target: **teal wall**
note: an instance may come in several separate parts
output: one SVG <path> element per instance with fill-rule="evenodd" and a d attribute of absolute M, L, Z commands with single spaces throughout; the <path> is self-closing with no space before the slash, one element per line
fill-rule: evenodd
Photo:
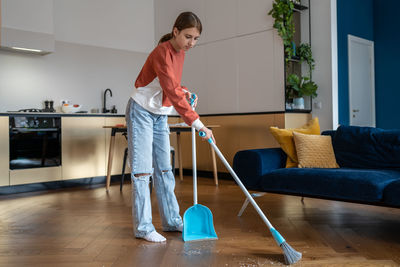
<path fill-rule="evenodd" d="M 373 41 L 374 37 L 373 0 L 337 0 L 337 28 L 338 50 L 338 90 L 339 124 L 344 125 L 349 125 L 349 95 L 348 62 L 348 34 Z"/>
<path fill-rule="evenodd" d="M 400 118 L 398 109 L 400 97 L 400 86 L 396 81 L 400 59 L 399 49 L 400 45 L 400 23 L 398 6 L 400 2 L 399 0 L 337 0 L 337 25 L 338 47 L 338 78 L 339 124 L 345 125 L 349 125 L 348 66 L 347 35 L 349 34 L 373 41 L 375 49 L 375 84 L 376 126 L 379 128 L 394 129 L 395 128 L 400 129 Z"/>
<path fill-rule="evenodd" d="M 399 78 L 400 55 L 399 51 L 400 47 L 400 25 L 399 0 L 374 0 L 374 25 L 375 57 L 375 84 L 376 106 L 376 113 L 377 127 L 382 128 L 395 128 L 400 129 L 400 83 L 396 82 Z"/>

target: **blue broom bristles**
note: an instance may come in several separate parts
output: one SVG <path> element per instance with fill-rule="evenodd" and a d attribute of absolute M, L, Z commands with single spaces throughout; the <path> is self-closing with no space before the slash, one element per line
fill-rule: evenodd
<path fill-rule="evenodd" d="M 281 247 L 284 253 L 284 256 L 286 264 L 290 265 L 295 263 L 301 259 L 302 257 L 302 253 L 298 252 L 291 247 L 287 242 L 283 242 L 285 243 L 282 243 L 280 247 Z"/>
<path fill-rule="evenodd" d="M 283 251 L 286 264 L 290 265 L 295 263 L 301 259 L 302 257 L 302 253 L 298 252 L 291 247 L 280 234 L 276 229 L 272 228 L 270 230 L 274 238 L 277 243 L 282 249 Z"/>

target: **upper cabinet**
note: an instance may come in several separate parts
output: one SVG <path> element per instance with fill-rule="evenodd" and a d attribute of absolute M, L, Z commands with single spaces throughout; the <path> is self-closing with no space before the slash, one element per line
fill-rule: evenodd
<path fill-rule="evenodd" d="M 284 82 L 284 64 L 283 45 L 282 41 L 273 28 L 273 18 L 267 14 L 272 7 L 273 0 L 179 0 L 155 0 L 155 31 L 157 35 L 170 31 L 176 17 L 180 12 L 190 10 L 199 16 L 203 24 L 203 29 L 198 46 L 187 52 L 182 79 L 182 83 L 199 96 L 199 104 L 196 111 L 202 114 L 222 114 L 284 111 L 285 107 Z"/>
<path fill-rule="evenodd" d="M 206 34 L 205 38 L 207 43 L 231 38 L 236 36 L 236 19 L 237 7 L 235 2 L 230 0 L 205 0 L 205 17 L 203 23 Z"/>
<path fill-rule="evenodd" d="M 47 54 L 53 52 L 55 47 L 54 26 L 53 12 L 54 4 L 54 0 L 0 0 L 0 7 L 1 11 L 0 22 L 1 27 L 0 48 L 4 50 L 15 50 L 41 54 Z"/>
<path fill-rule="evenodd" d="M 161 0 L 154 0 L 154 11 L 155 33 L 155 41 L 157 44 L 159 40 L 164 34 L 171 33 L 173 25 L 178 15 L 182 12 L 191 11 L 197 15 L 204 25 L 205 19 L 205 0 L 167 0 L 169 1 Z M 207 32 L 204 28 L 200 38 L 198 44 L 204 43 L 206 40 Z"/>
<path fill-rule="evenodd" d="M 243 0 L 170 0 L 154 0 L 155 18 L 155 38 L 157 42 L 161 36 L 171 31 L 174 21 L 179 14 L 184 11 L 192 11 L 199 17 L 203 24 L 203 30 L 198 45 L 206 43 L 215 42 L 255 33 L 272 29 L 273 23 L 273 19 L 267 14 L 267 10 L 271 9 L 273 0 L 253 0 L 249 1 Z"/>
<path fill-rule="evenodd" d="M 253 33 L 258 33 L 262 31 L 269 30 L 273 29 L 273 18 L 267 14 L 272 7 L 272 0 L 252 0 L 249 4 L 249 1 L 243 0 L 237 0 L 237 7 L 236 34 L 240 36 Z"/>
<path fill-rule="evenodd" d="M 273 19 L 269 16 L 267 14 L 266 10 L 269 10 L 272 6 L 272 0 L 252 0 L 251 2 L 243 0 L 238 0 L 234 1 L 230 0 L 204 0 L 204 20 L 205 42 L 213 42 L 256 33 L 270 29 L 272 29 Z"/>

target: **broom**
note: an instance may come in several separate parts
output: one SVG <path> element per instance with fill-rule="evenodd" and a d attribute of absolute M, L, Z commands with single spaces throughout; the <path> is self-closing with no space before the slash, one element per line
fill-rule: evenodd
<path fill-rule="evenodd" d="M 285 240 L 279 232 L 274 228 L 260 208 L 244 186 L 239 178 L 224 157 L 220 151 L 210 137 L 208 140 L 207 140 L 216 152 L 219 157 L 225 166 L 229 171 L 246 196 L 269 229 L 277 244 L 281 247 L 283 251 L 286 264 L 290 265 L 295 263 L 301 259 L 302 254 L 293 249 Z M 199 135 L 202 137 L 206 136 L 205 132 L 199 132 Z"/>

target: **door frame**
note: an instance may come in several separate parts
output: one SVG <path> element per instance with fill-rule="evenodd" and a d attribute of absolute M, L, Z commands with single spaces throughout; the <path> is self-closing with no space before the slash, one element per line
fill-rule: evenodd
<path fill-rule="evenodd" d="M 372 119 L 372 127 L 376 127 L 376 121 L 375 98 L 375 73 L 374 68 L 375 70 L 374 63 L 374 42 L 369 40 L 358 37 L 348 34 L 348 73 L 349 101 L 349 119 L 350 125 L 353 125 L 352 110 L 352 95 L 351 76 L 352 78 L 351 66 L 352 62 L 351 57 L 351 50 L 350 48 L 351 42 L 357 42 L 366 45 L 370 47 L 371 57 L 371 93 L 371 97 L 372 101 L 371 105 Z"/>

